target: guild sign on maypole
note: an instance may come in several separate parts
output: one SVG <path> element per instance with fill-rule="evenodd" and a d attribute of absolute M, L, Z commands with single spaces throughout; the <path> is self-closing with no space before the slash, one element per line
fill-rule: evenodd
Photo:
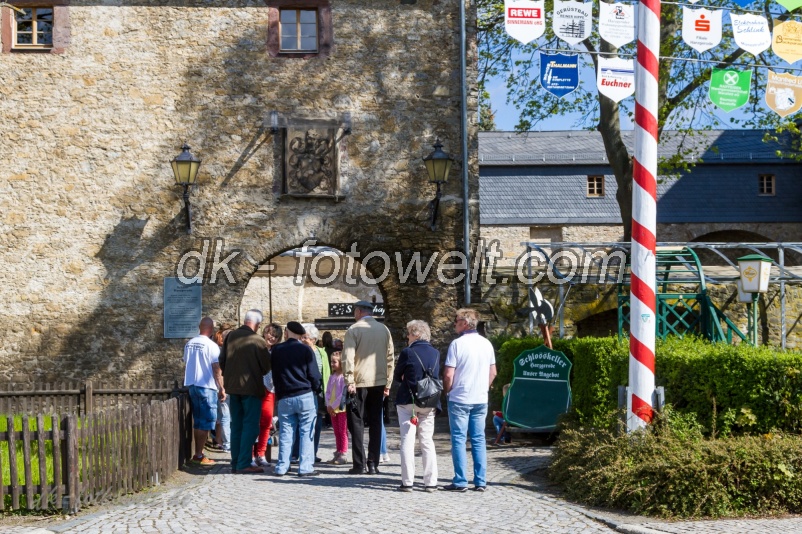
<path fill-rule="evenodd" d="M 634 149 L 631 263 L 629 393 L 627 401 L 627 425 L 629 432 L 643 427 L 652 420 L 653 408 L 656 314 L 655 279 L 657 149 L 658 143 L 658 88 L 660 33 L 660 0 L 640 0 L 638 5 L 637 48 L 637 62 L 635 68 L 635 145 Z"/>

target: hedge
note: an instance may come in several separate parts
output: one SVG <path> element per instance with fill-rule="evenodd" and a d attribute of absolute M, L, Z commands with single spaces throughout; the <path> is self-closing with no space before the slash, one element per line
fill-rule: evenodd
<path fill-rule="evenodd" d="M 685 337 L 656 342 L 656 385 L 665 387 L 667 400 L 679 413 L 694 413 L 709 433 L 764 433 L 774 430 L 797 433 L 802 429 L 802 354 L 794 352 L 780 352 L 767 347 L 753 347 L 743 344 L 736 346 L 721 343 L 715 344 L 697 338 Z M 601 424 L 601 419 L 617 408 L 617 386 L 627 383 L 628 363 L 628 339 L 607 338 L 580 338 L 554 341 L 554 349 L 564 352 L 573 364 L 571 382 L 574 408 L 582 424 Z M 498 376 L 490 398 L 496 407 L 500 405 L 502 385 L 510 381 L 513 369 L 512 362 L 522 351 L 543 344 L 539 338 L 496 339 Z"/>
<path fill-rule="evenodd" d="M 704 437 L 693 414 L 678 415 L 668 408 L 646 432 L 639 433 L 636 439 L 611 427 L 583 427 L 567 417 L 548 471 L 550 478 L 561 486 L 568 497 L 585 504 L 626 510 L 635 513 L 674 518 L 686 518 L 802 513 L 802 438 L 785 434 L 745 435 L 713 439 Z"/>

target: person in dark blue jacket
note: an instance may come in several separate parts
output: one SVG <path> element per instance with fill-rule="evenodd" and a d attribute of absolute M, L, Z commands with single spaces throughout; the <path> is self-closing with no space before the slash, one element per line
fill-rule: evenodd
<path fill-rule="evenodd" d="M 429 324 L 420 320 L 412 320 L 406 326 L 409 346 L 400 353 L 394 372 L 394 381 L 399 384 L 395 401 L 400 428 L 402 481 L 398 491 L 412 491 L 415 465 L 414 453 L 416 434 L 420 442 L 424 471 L 424 490 L 431 493 L 437 489 L 437 479 L 438 475 L 433 437 L 435 416 L 440 410 L 439 401 L 436 408 L 420 408 L 414 405 L 413 396 L 417 394 L 417 382 L 424 377 L 424 369 L 429 370 L 434 378 L 440 378 L 440 353 L 430 343 L 431 334 Z"/>
<path fill-rule="evenodd" d="M 299 476 L 315 476 L 319 474 L 314 468 L 314 446 L 313 441 L 317 410 L 315 395 L 320 388 L 322 379 L 315 356 L 311 349 L 299 340 L 306 334 L 302 324 L 292 321 L 287 324 L 285 332 L 286 341 L 274 346 L 271 353 L 271 361 L 279 421 L 279 449 L 278 460 L 274 473 L 278 477 L 286 474 L 290 465 L 291 446 L 296 432 L 300 437 Z"/>

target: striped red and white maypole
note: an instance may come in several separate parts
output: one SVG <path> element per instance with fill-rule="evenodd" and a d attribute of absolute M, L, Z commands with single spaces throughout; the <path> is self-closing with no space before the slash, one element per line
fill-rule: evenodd
<path fill-rule="evenodd" d="M 656 198 L 658 115 L 658 63 L 660 43 L 660 0 L 640 0 L 638 10 L 638 33 L 637 62 L 635 68 L 635 152 L 633 172 L 633 192 L 631 268 L 629 390 L 627 424 L 630 431 L 643 427 L 651 421 L 653 413 L 652 401 L 655 381 L 654 377 L 656 314 L 655 248 L 656 244 Z"/>

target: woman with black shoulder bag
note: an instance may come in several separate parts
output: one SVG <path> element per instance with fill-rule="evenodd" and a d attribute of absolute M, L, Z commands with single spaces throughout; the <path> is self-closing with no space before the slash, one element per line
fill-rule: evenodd
<path fill-rule="evenodd" d="M 440 393 L 443 387 L 439 375 L 440 353 L 430 343 L 431 334 L 429 325 L 421 320 L 412 320 L 406 326 L 409 346 L 402 351 L 395 366 L 394 381 L 399 384 L 395 401 L 400 428 L 401 445 L 400 450 L 402 474 L 401 484 L 398 491 L 413 491 L 415 463 L 414 453 L 416 437 L 420 442 L 424 472 L 423 479 L 425 492 L 436 491 L 438 475 L 433 437 L 435 415 L 440 412 Z"/>

